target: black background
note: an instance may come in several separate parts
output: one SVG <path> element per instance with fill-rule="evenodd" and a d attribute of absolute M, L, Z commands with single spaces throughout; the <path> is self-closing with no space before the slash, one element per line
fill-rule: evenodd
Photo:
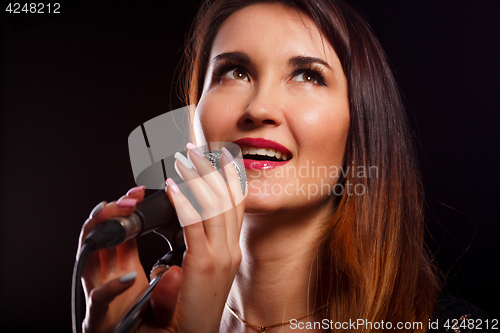
<path fill-rule="evenodd" d="M 1 150 L 0 295 L 0 331 L 5 332 L 66 332 L 70 330 L 70 289 L 72 269 L 80 227 L 90 211 L 101 200 L 113 201 L 135 185 L 128 156 L 127 137 L 132 130 L 149 119 L 182 105 L 175 93 L 175 72 L 181 55 L 186 28 L 199 1 L 156 2 L 62 1 L 61 14 L 6 14 L 2 7 L 1 64 Z M 429 245 L 446 275 L 446 292 L 466 299 L 499 319 L 500 231 L 497 211 L 499 172 L 500 54 L 500 0 L 406 1 L 358 1 L 351 2 L 364 13 L 388 54 L 402 90 L 418 144 L 429 208 L 428 226 L 432 234 Z M 157 236 L 147 236 L 140 240 L 146 270 L 166 251 L 166 244 Z"/>

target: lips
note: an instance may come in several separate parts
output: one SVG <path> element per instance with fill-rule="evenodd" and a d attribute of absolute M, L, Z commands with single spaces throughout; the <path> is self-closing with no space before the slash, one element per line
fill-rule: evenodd
<path fill-rule="evenodd" d="M 272 140 L 263 138 L 244 138 L 234 141 L 233 143 L 238 145 L 242 149 L 242 153 L 244 157 L 243 163 L 247 169 L 262 170 L 270 169 L 282 166 L 290 161 L 292 157 L 292 153 L 284 146 Z"/>

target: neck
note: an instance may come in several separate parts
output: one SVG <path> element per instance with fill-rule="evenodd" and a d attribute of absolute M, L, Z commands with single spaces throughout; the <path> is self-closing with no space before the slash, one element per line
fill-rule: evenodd
<path fill-rule="evenodd" d="M 313 218 L 303 215 L 298 217 L 296 213 L 294 219 L 283 214 L 277 213 L 271 215 L 246 215 L 243 224 L 240 243 L 242 251 L 242 261 L 236 276 L 228 298 L 228 303 L 242 319 L 253 324 L 261 326 L 268 326 L 303 316 L 327 303 L 329 291 L 321 281 L 318 271 L 321 266 L 321 247 L 319 243 L 321 221 L 317 215 Z M 231 332 L 246 331 L 255 332 L 255 328 L 250 330 L 225 310 L 223 323 L 229 324 Z M 302 320 L 304 321 L 320 321 L 326 317 L 326 308 Z M 283 325 L 279 331 L 276 327 L 274 331 L 287 332 L 291 329 L 290 325 Z"/>

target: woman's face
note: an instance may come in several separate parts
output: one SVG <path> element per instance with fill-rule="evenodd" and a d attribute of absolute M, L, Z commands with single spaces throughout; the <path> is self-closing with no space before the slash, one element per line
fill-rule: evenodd
<path fill-rule="evenodd" d="M 235 142 L 242 148 L 249 183 L 245 212 L 263 214 L 293 209 L 315 209 L 330 207 L 330 194 L 338 179 L 343 159 L 349 123 L 349 111 L 347 82 L 337 55 L 332 47 L 309 17 L 281 4 L 254 4 L 233 13 L 221 26 L 212 45 L 202 96 L 197 107 L 195 133 L 198 146 L 208 142 Z M 263 154 L 263 148 L 272 148 L 266 152 L 275 157 L 256 157 L 254 150 Z M 283 161 L 283 154 L 287 153 L 287 161 Z"/>

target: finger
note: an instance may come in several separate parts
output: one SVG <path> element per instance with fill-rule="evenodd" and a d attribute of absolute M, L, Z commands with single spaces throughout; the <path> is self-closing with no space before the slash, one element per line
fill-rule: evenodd
<path fill-rule="evenodd" d="M 196 169 L 198 173 L 205 181 L 209 185 L 212 190 L 218 197 L 222 199 L 226 199 L 229 195 L 226 188 L 224 179 L 218 171 L 217 173 L 211 162 L 206 158 L 202 151 L 191 143 L 185 145 L 189 148 L 188 157 Z M 231 207 L 223 207 L 224 211 Z"/>
<path fill-rule="evenodd" d="M 118 264 L 121 270 L 130 270 L 129 268 L 136 262 L 140 261 L 137 248 L 137 243 L 135 238 L 134 238 L 116 247 L 118 259 Z M 145 194 L 146 186 L 139 186 L 132 188 L 127 192 L 126 196 L 130 198 L 136 199 L 138 203 L 143 201 Z"/>
<path fill-rule="evenodd" d="M 102 273 L 104 278 L 110 276 L 112 279 L 115 270 L 118 266 L 118 251 L 116 247 L 111 247 L 99 251 L 99 255 L 101 264 Z M 138 200 L 127 196 L 122 196 L 118 201 L 110 203 L 107 207 L 110 210 L 114 210 L 117 215 L 112 216 L 128 216 L 135 210 L 135 206 Z"/>
<path fill-rule="evenodd" d="M 235 208 L 235 202 L 239 203 L 242 197 L 241 192 L 240 178 L 233 161 L 233 157 L 229 151 L 224 147 L 221 148 L 223 154 L 220 159 L 220 165 L 223 178 L 225 182 L 227 197 L 223 199 L 225 201 L 226 205 L 232 207 L 229 209 L 225 209 L 223 214 L 225 223 L 227 244 L 229 249 L 239 249 L 239 238 L 241 227 L 241 222 L 242 218 L 238 218 L 238 212 Z M 231 254 L 236 254 L 238 251 L 229 250 Z"/>
<path fill-rule="evenodd" d="M 227 226 L 228 230 L 228 241 L 232 243 L 239 243 L 239 238 L 244 211 L 244 206 L 243 201 L 244 197 L 241 185 L 240 177 L 236 169 L 232 155 L 227 149 L 222 147 L 223 155 L 221 159 L 221 163 L 224 176 L 228 184 L 229 191 L 233 200 L 233 204 L 236 208 L 231 211 L 233 219 L 236 223 Z"/>
<path fill-rule="evenodd" d="M 91 278 L 93 282 L 100 284 L 99 281 L 102 280 L 101 269 L 107 275 L 111 274 L 113 269 L 119 260 L 128 257 L 124 262 L 138 260 L 137 247 L 135 241 L 129 241 L 120 246 L 115 249 L 107 249 L 103 251 L 90 252 L 87 258 L 83 275 L 87 279 Z M 101 223 L 112 217 L 122 215 L 129 215 L 135 208 L 135 202 L 143 201 L 145 186 L 138 186 L 131 189 L 127 192 L 127 196 L 122 197 L 118 202 L 109 204 L 103 201 L 94 207 L 90 214 L 89 218 L 84 225 L 80 237 L 80 244 L 77 256 L 78 256 L 83 242 L 87 235 Z M 126 268 L 127 265 L 120 264 L 121 268 Z M 123 254 L 120 258 L 116 258 L 119 253 Z M 132 257 L 133 253 L 137 254 Z"/>
<path fill-rule="evenodd" d="M 98 252 L 89 252 L 85 262 L 84 267 L 82 274 L 83 280 L 83 286 L 86 297 L 88 297 L 89 293 L 96 285 L 100 285 L 102 282 L 100 257 Z M 101 212 L 105 209 L 107 202 L 103 201 L 98 204 L 92 209 L 88 219 L 85 222 L 82 228 L 79 238 L 79 245 L 78 250 L 76 256 L 77 260 L 79 260 L 82 245 L 85 238 L 89 231 L 89 230 L 93 229 L 93 225 L 95 225 L 100 218 Z"/>
<path fill-rule="evenodd" d="M 209 184 L 208 185 L 202 177 L 201 179 L 195 170 L 186 168 L 183 164 L 176 160 L 177 167 L 186 184 L 196 200 L 201 209 L 201 217 L 207 241 L 209 242 L 219 249 L 226 247 L 227 250 L 227 234 L 224 213 L 232 208 L 228 193 L 226 199 L 224 200 L 217 196 L 212 190 Z M 227 193 L 227 188 L 222 178 L 219 180 L 226 188 Z"/>
<path fill-rule="evenodd" d="M 91 281 L 97 284 L 101 277 L 100 272 L 101 267 L 99 255 L 97 252 L 90 252 L 86 259 L 84 268 L 82 276 L 84 277 L 86 282 L 84 285 L 84 289 L 88 297 L 88 292 L 92 289 L 94 285 Z M 85 222 L 82 228 L 79 238 L 79 245 L 78 250 L 76 256 L 76 260 L 79 260 L 81 249 L 85 235 L 85 228 L 91 223 L 93 219 L 97 219 L 102 210 L 104 209 L 107 204 L 104 200 L 98 204 L 92 209 L 88 219 Z"/>
<path fill-rule="evenodd" d="M 79 248 L 77 254 L 77 259 L 79 256 L 80 251 L 82 244 L 83 246 L 83 242 L 90 231 L 94 229 L 101 219 L 102 219 L 101 214 L 105 214 L 101 211 L 103 211 L 107 205 L 107 201 L 102 201 L 94 207 L 91 211 L 89 215 L 89 217 L 84 223 L 81 230 L 79 238 Z"/>
<path fill-rule="evenodd" d="M 97 227 L 101 223 L 113 217 L 120 216 L 127 216 L 132 214 L 135 209 L 135 204 L 137 203 L 137 199 L 124 196 L 116 202 L 112 202 L 108 204 L 105 202 L 100 203 L 98 206 L 102 204 L 102 207 L 99 207 L 99 211 L 91 217 L 85 222 L 80 235 L 80 247 L 83 243 L 83 242 L 89 233 Z"/>
<path fill-rule="evenodd" d="M 229 196 L 224 180 L 219 172 L 216 172 L 212 164 L 204 157 L 199 156 L 201 151 L 196 150 L 200 152 L 192 151 L 188 152 L 188 156 L 192 156 L 193 164 L 188 160 L 181 153 L 177 153 L 173 156 L 176 158 L 175 167 L 178 173 L 191 190 L 198 203 L 203 205 L 200 200 L 204 195 L 204 198 L 213 200 L 208 200 L 211 204 L 203 206 L 202 217 L 205 219 L 215 216 L 231 208 L 231 205 L 212 207 L 212 205 L 217 201 L 212 199 L 225 199 Z M 205 191 L 209 195 L 210 196 L 205 196 Z M 195 193 L 193 189 L 193 185 L 196 189 Z"/>
<path fill-rule="evenodd" d="M 206 220 L 206 219 L 221 213 L 220 204 L 218 198 L 207 183 L 202 179 L 194 169 L 185 166 L 180 160 L 175 161 L 175 166 L 178 173 L 184 181 L 185 186 L 188 188 L 190 193 L 194 198 L 200 207 L 202 220 Z"/>
<path fill-rule="evenodd" d="M 144 198 L 146 186 L 138 186 L 133 188 L 132 188 L 127 192 L 126 196 L 137 199 L 138 201 L 139 202 L 143 200 Z"/>
<path fill-rule="evenodd" d="M 191 251 L 197 251 L 200 253 L 204 253 L 208 250 L 207 245 L 207 241 L 204 228 L 203 223 L 196 223 L 202 221 L 201 217 L 184 195 L 180 191 L 175 182 L 169 177 L 166 182 L 167 184 L 167 196 L 175 209 L 180 223 L 184 228 L 184 235 L 187 247 Z"/>
<path fill-rule="evenodd" d="M 100 327 L 103 323 L 106 317 L 110 303 L 118 296 L 131 287 L 134 283 L 137 276 L 137 272 L 132 272 L 122 276 L 122 277 L 112 280 L 105 284 L 92 290 L 90 294 L 90 301 L 88 304 L 87 315 L 84 322 L 84 326 L 88 328 L 93 328 Z"/>
<path fill-rule="evenodd" d="M 106 220 L 116 216 L 123 216 L 130 215 L 135 208 L 135 203 L 142 201 L 144 197 L 145 190 L 145 186 L 138 186 L 129 190 L 126 195 L 114 203 L 118 205 L 111 205 L 104 201 L 98 204 L 91 212 L 88 220 L 85 222 L 82 234 L 83 238 L 99 224 Z"/>
<path fill-rule="evenodd" d="M 241 183 L 240 176 L 236 168 L 234 158 L 228 150 L 224 147 L 222 148 L 223 154 L 221 158 L 221 168 L 223 172 L 224 179 L 230 188 L 230 192 L 234 201 L 235 206 L 244 199 L 245 195 L 242 188 Z"/>
<path fill-rule="evenodd" d="M 80 241 L 79 243 L 81 247 L 83 241 L 88 234 L 99 224 L 107 220 L 112 217 L 117 216 L 127 216 L 120 214 L 125 214 L 133 212 L 132 208 L 136 209 L 134 204 L 134 207 L 126 206 L 120 211 L 113 207 L 109 207 L 106 201 L 102 201 L 92 209 L 92 210 L 82 229 L 80 236 Z M 134 199 L 138 202 L 142 201 L 144 197 L 145 186 L 138 186 L 133 188 L 128 191 L 125 197 L 129 198 Z M 123 205 L 123 201 L 121 204 Z"/>
<path fill-rule="evenodd" d="M 177 302 L 182 279 L 182 271 L 180 267 L 176 266 L 172 266 L 169 270 L 164 273 L 156 287 L 151 294 L 151 306 L 153 317 L 158 324 L 162 327 L 172 326 L 173 322 L 173 317 Z"/>

